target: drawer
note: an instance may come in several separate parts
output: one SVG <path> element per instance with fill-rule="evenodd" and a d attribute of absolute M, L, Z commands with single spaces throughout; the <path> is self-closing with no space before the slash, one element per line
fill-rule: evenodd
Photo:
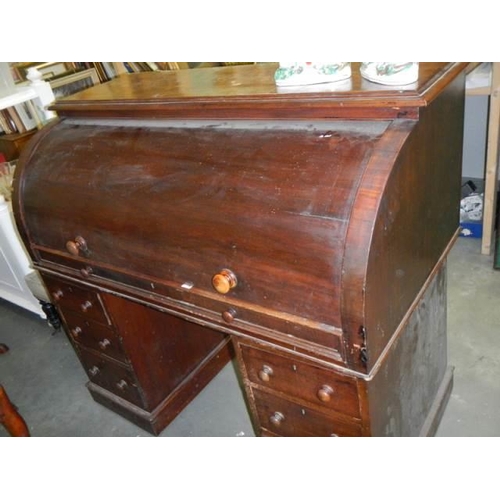
<path fill-rule="evenodd" d="M 280 436 L 291 437 L 297 436 L 320 437 L 336 436 L 341 437 L 349 437 L 362 436 L 361 425 L 355 421 L 341 421 L 311 409 L 306 406 L 299 405 L 284 399 L 254 389 L 253 392 L 255 400 L 259 422 L 262 428 Z"/>
<path fill-rule="evenodd" d="M 239 344 L 248 377 L 251 382 L 305 401 L 354 417 L 360 417 L 357 383 L 355 378 L 339 374 L 327 369 L 307 364 L 292 357 L 287 357 Z"/>
<path fill-rule="evenodd" d="M 73 312 L 69 310 L 65 310 L 63 314 L 68 328 L 68 332 L 76 343 L 103 353 L 115 359 L 122 361 L 127 362 L 127 356 L 123 350 L 120 338 L 113 328 L 101 324 L 93 321 L 78 313 Z"/>
<path fill-rule="evenodd" d="M 227 328 L 228 324 L 244 329 L 250 325 L 255 325 L 276 332 L 286 334 L 285 345 L 295 337 L 322 346 L 326 357 L 337 362 L 343 360 L 342 331 L 319 322 L 312 321 L 302 322 L 298 316 L 278 314 L 264 307 L 256 307 L 246 302 L 236 301 L 222 295 L 203 291 L 188 280 L 184 283 L 168 281 L 163 282 L 146 280 L 144 276 L 133 276 L 125 271 L 97 265 L 94 261 L 86 261 L 79 257 L 68 257 L 46 250 L 39 250 L 42 266 L 86 282 L 100 285 L 104 279 L 108 283 L 123 285 L 134 294 L 138 292 L 144 299 L 144 293 L 147 293 L 147 300 L 152 300 L 163 305 L 166 297 L 175 308 L 180 308 L 192 315 L 194 306 L 198 308 L 196 316 L 207 314 L 209 320 L 217 322 Z"/>
<path fill-rule="evenodd" d="M 106 325 L 110 325 L 111 321 L 107 315 L 98 293 L 92 290 L 89 290 L 53 277 L 43 274 L 43 279 L 46 283 L 49 294 L 54 303 L 62 310 L 63 314 L 68 310 L 79 313 L 84 317 L 101 323 Z"/>
<path fill-rule="evenodd" d="M 81 348 L 77 352 L 91 382 L 136 405 L 143 408 L 143 401 L 133 372 L 130 370 L 110 360 Z"/>

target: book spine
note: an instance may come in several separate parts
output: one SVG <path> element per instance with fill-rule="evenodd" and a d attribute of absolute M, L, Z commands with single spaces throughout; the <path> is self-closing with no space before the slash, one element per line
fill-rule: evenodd
<path fill-rule="evenodd" d="M 14 122 L 17 130 L 19 133 L 23 133 L 27 131 L 23 124 L 23 123 L 15 108 L 16 107 L 10 107 L 6 109 L 6 110 L 9 115 Z"/>
<path fill-rule="evenodd" d="M 37 127 L 37 123 L 35 119 L 32 115 L 29 107 L 27 103 L 21 103 L 14 106 L 26 130 L 27 131 L 35 129 Z"/>
<path fill-rule="evenodd" d="M 18 133 L 15 123 L 10 116 L 7 111 L 8 110 L 1 110 L 0 113 L 2 114 L 3 118 L 4 119 L 7 126 L 8 131 L 6 133 Z"/>

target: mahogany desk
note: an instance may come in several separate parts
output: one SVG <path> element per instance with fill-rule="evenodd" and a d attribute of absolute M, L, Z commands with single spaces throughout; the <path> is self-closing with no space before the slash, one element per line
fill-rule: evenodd
<path fill-rule="evenodd" d="M 24 151 L 15 178 L 15 214 L 20 233 L 60 312 L 77 355 L 89 375 L 88 388 L 95 400 L 153 433 L 159 433 L 235 354 L 257 435 L 302 436 L 396 436 L 430 435 L 435 431 L 452 386 L 452 371 L 446 363 L 446 255 L 458 231 L 464 100 L 464 63 L 421 63 L 419 83 L 405 88 L 384 87 L 363 81 L 354 63 L 352 79 L 337 87 L 277 90 L 272 76 L 277 65 L 269 64 L 126 75 L 63 100 L 53 106 L 60 118 L 42 130 Z"/>

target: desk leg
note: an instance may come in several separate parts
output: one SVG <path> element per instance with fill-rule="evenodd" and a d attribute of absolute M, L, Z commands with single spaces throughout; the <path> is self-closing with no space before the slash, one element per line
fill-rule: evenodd
<path fill-rule="evenodd" d="M 11 436 L 18 437 L 28 437 L 30 436 L 28 428 L 24 420 L 9 399 L 2 385 L 0 385 L 0 425 L 4 426 Z M 4 354 L 9 350 L 8 346 L 0 343 L 0 354 Z"/>
<path fill-rule="evenodd" d="M 481 253 L 485 255 L 491 255 L 494 231 L 497 189 L 498 167 L 498 163 L 499 157 L 498 150 L 500 135 L 500 62 L 492 62 L 492 80 L 489 111 L 486 167 L 485 176 L 484 212 L 483 213 L 483 232 Z"/>
<path fill-rule="evenodd" d="M 28 428 L 24 420 L 15 407 L 9 399 L 2 385 L 0 385 L 0 424 L 4 426 L 11 436 L 18 437 L 29 437 L 30 435 Z"/>

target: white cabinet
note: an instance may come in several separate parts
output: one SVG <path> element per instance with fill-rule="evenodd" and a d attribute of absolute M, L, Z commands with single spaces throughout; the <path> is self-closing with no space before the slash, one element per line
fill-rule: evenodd
<path fill-rule="evenodd" d="M 10 203 L 0 196 L 0 298 L 4 299 L 39 315 L 43 318 L 45 317 L 38 299 L 36 299 L 28 287 L 25 280 L 25 276 L 32 272 L 29 258 L 24 248 L 21 243 L 15 226 Z"/>

